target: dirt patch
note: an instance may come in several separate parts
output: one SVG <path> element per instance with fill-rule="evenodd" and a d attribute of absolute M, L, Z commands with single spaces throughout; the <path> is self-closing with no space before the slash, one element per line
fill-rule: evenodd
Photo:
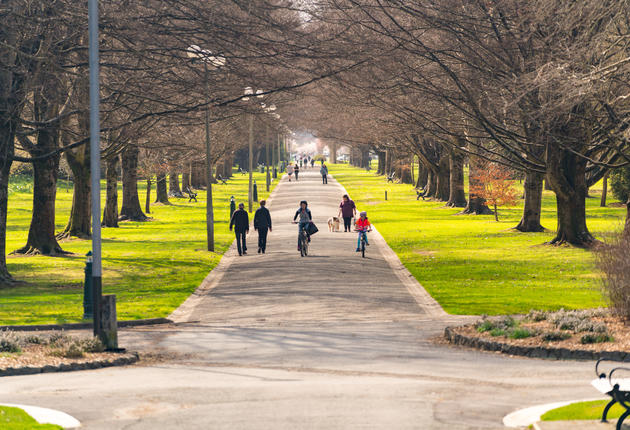
<path fill-rule="evenodd" d="M 418 249 L 414 249 L 413 252 L 413 253 L 424 256 L 434 256 L 436 253 L 436 251 L 422 250 Z"/>

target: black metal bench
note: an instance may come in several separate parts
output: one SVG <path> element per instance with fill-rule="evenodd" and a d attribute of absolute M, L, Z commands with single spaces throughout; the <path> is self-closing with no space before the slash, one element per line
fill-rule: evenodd
<path fill-rule="evenodd" d="M 607 415 L 611 407 L 616 403 L 620 404 L 625 410 L 617 422 L 616 426 L 616 430 L 621 430 L 624 421 L 630 414 L 630 378 L 613 378 L 614 374 L 620 371 L 625 371 L 630 372 L 630 368 L 626 367 L 616 367 L 610 370 L 608 374 L 599 372 L 599 366 L 602 361 L 613 361 L 608 359 L 599 359 L 596 364 L 595 370 L 597 378 L 590 383 L 603 394 L 606 394 L 611 397 L 610 401 L 605 407 L 602 415 L 601 422 L 607 422 Z"/>
<path fill-rule="evenodd" d="M 387 182 L 391 182 L 393 183 L 396 178 L 396 176 L 394 172 L 393 172 L 387 176 Z"/>
<path fill-rule="evenodd" d="M 239 167 L 239 171 L 242 175 L 246 175 L 248 172 L 249 171 L 243 170 L 243 169 Z"/>
<path fill-rule="evenodd" d="M 196 203 L 197 201 L 197 193 L 192 191 L 191 189 L 187 187 L 184 191 L 188 196 L 189 198 L 188 202 L 189 201 L 190 203 L 193 199 Z"/>
<path fill-rule="evenodd" d="M 227 181 L 228 179 L 223 177 L 222 175 L 218 174 L 217 177 L 217 179 L 221 184 L 226 185 L 227 185 Z"/>
<path fill-rule="evenodd" d="M 419 200 L 421 197 L 423 201 L 424 199 L 425 201 L 426 191 L 425 189 L 421 189 L 415 188 L 417 196 L 416 200 Z"/>

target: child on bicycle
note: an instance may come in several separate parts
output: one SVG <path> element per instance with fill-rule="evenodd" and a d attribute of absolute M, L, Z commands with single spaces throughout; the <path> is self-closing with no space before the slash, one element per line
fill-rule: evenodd
<path fill-rule="evenodd" d="M 300 239 L 303 231 L 307 231 L 307 239 L 310 243 L 310 237 L 308 234 L 307 228 L 312 219 L 312 214 L 308 206 L 308 202 L 304 200 L 300 202 L 300 208 L 296 212 L 293 218 L 294 223 L 298 218 L 298 252 L 300 249 Z"/>
<path fill-rule="evenodd" d="M 371 224 L 367 217 L 367 213 L 363 210 L 360 214 L 360 218 L 356 220 L 355 227 L 357 232 L 359 232 L 357 244 L 356 252 L 360 252 L 361 239 L 363 235 L 367 246 L 369 245 L 367 237 L 367 232 L 371 231 Z"/>

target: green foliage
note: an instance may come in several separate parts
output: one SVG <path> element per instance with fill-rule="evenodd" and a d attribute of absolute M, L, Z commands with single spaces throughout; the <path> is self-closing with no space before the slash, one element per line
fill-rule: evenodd
<path fill-rule="evenodd" d="M 156 205 L 151 208 L 151 220 L 147 222 L 121 222 L 119 228 L 103 228 L 103 293 L 117 295 L 118 319 L 135 319 L 167 316 L 189 296 L 217 263 L 233 241 L 234 235 L 229 230 L 229 199 L 233 194 L 237 202 L 247 201 L 247 177 L 237 174 L 224 185 L 213 185 L 213 196 L 215 211 L 215 253 L 205 251 L 205 192 L 199 192 L 197 203 L 182 199 L 171 198 L 172 205 Z M 75 254 L 54 258 L 42 256 L 9 256 L 7 264 L 10 271 L 15 278 L 26 283 L 10 288 L 0 289 L 0 324 L 35 324 L 81 322 L 83 310 L 82 305 L 85 256 L 91 246 L 90 240 L 73 239 L 61 242 L 62 248 Z M 18 249 L 26 243 L 32 208 L 32 194 L 22 177 L 11 177 L 9 203 L 7 246 L 8 251 Z M 58 186 L 56 210 L 56 230 L 61 231 L 67 222 L 71 206 L 72 192 L 64 182 Z M 265 175 L 256 172 L 253 177 L 260 184 L 265 184 Z M 144 203 L 146 187 L 139 183 L 140 202 Z M 266 198 L 268 194 L 261 185 L 258 198 Z M 105 200 L 105 181 L 100 192 Z M 122 204 L 122 191 L 119 187 L 119 204 Z"/>
<path fill-rule="evenodd" d="M 626 166 L 611 171 L 610 176 L 610 180 L 611 190 L 615 198 L 624 203 L 628 201 L 630 194 L 630 166 Z"/>
<path fill-rule="evenodd" d="M 597 400 L 595 401 L 579 402 L 551 410 L 542 415 L 541 419 L 542 421 L 573 420 L 597 420 L 601 419 L 604 407 L 608 402 L 608 400 Z M 608 411 L 608 419 L 618 419 L 625 410 L 620 405 L 616 404 Z"/>
<path fill-rule="evenodd" d="M 494 337 L 501 336 L 505 336 L 506 334 L 506 330 L 501 328 L 492 328 L 494 329 L 490 330 L 490 335 Z"/>
<path fill-rule="evenodd" d="M 581 337 L 580 342 L 583 344 L 591 344 L 596 343 L 611 342 L 614 340 L 611 336 L 606 333 L 587 333 Z"/>
<path fill-rule="evenodd" d="M 50 424 L 40 424 L 33 418 L 24 411 L 22 409 L 11 407 L 0 406 L 0 427 L 4 430 L 62 430 L 62 427 Z"/>
<path fill-rule="evenodd" d="M 456 215 L 461 209 L 445 208 L 443 202 L 416 200 L 416 194 L 411 185 L 387 183 L 384 177 L 371 172 L 341 164 L 329 164 L 329 170 L 346 189 L 361 210 L 367 210 L 371 220 L 407 268 L 433 297 L 451 314 L 526 314 L 532 309 L 546 310 L 592 308 L 605 305 L 601 292 L 600 274 L 595 267 L 592 251 L 577 248 L 542 246 L 554 237 L 554 231 L 538 233 L 522 233 L 510 228 L 517 225 L 522 215 L 522 200 L 516 208 L 504 209 L 500 223 L 495 222 L 492 216 Z M 600 208 L 598 199 L 586 199 L 589 230 L 597 236 L 617 228 L 620 219 L 625 216 L 623 208 L 610 207 Z M 543 226 L 551 228 L 556 226 L 556 202 L 553 192 L 544 191 L 541 218 Z M 598 193 L 598 185 L 590 188 L 591 196 Z M 383 199 L 387 189 L 388 201 Z"/>
<path fill-rule="evenodd" d="M 512 330 L 508 333 L 508 337 L 512 339 L 522 339 L 531 337 L 536 335 L 536 333 L 526 328 L 518 327 Z"/>

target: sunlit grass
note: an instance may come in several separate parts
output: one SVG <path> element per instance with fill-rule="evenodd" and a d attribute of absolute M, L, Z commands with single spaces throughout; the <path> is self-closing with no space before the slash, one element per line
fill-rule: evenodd
<path fill-rule="evenodd" d="M 545 190 L 541 223 L 550 231 L 542 233 L 521 233 L 512 229 L 520 219 L 522 206 L 500 209 L 500 222 L 496 222 L 492 216 L 457 215 L 460 209 L 444 208 L 444 202 L 416 201 L 416 194 L 411 185 L 387 183 L 386 178 L 346 165 L 330 165 L 330 171 L 346 188 L 361 210 L 367 210 L 369 217 L 408 269 L 438 302 L 451 314 L 491 314 L 524 313 L 532 309 L 587 308 L 605 305 L 601 292 L 599 276 L 595 268 L 591 251 L 569 247 L 558 247 L 542 245 L 554 237 L 553 231 L 556 227 L 554 194 Z M 589 229 L 597 236 L 618 228 L 624 215 L 624 209 L 610 206 L 615 203 L 609 195 L 609 207 L 599 208 L 600 191 L 595 186 L 587 203 Z M 389 198 L 385 202 L 385 190 Z"/>
<path fill-rule="evenodd" d="M 131 319 L 165 317 L 184 301 L 218 262 L 233 240 L 233 234 L 228 230 L 230 196 L 234 195 L 237 202 L 247 200 L 247 177 L 237 173 L 226 185 L 213 185 L 213 196 L 215 215 L 215 253 L 205 252 L 206 240 L 205 217 L 205 190 L 199 192 L 197 203 L 182 199 L 171 198 L 172 205 L 152 205 L 150 222 L 121 222 L 119 228 L 103 228 L 103 290 L 105 294 L 117 294 L 118 319 Z M 0 290 L 0 324 L 60 323 L 81 321 L 85 255 L 91 247 L 91 241 L 76 239 L 61 242 L 62 248 L 75 254 L 66 257 L 22 256 L 8 256 L 8 267 L 13 276 L 25 284 L 12 288 Z M 32 208 L 32 188 L 21 178 L 14 178 L 9 199 L 7 249 L 11 251 L 19 248 L 26 243 Z M 56 222 L 58 231 L 62 230 L 69 216 L 73 192 L 63 180 L 59 185 Z M 264 174 L 256 173 L 255 178 L 259 186 L 259 197 L 264 199 Z M 140 184 L 140 199 L 144 207 L 145 187 Z M 119 189 L 119 205 L 123 195 Z M 104 203 L 104 183 L 102 193 Z"/>

